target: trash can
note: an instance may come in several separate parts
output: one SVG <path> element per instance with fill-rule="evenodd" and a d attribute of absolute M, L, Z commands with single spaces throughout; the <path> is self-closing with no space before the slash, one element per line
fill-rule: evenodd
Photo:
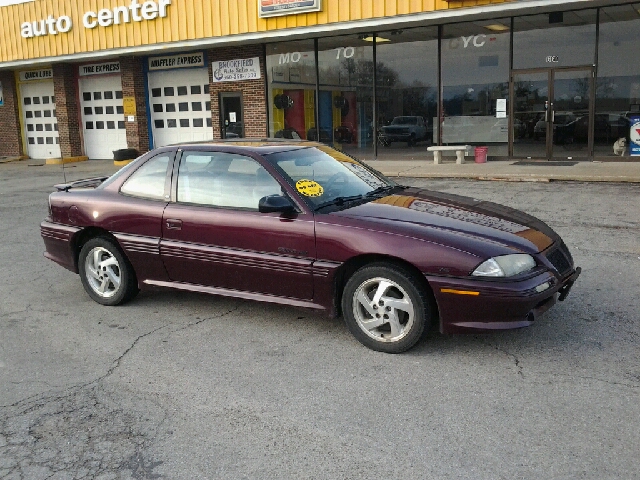
<path fill-rule="evenodd" d="M 475 147 L 475 163 L 486 163 L 487 159 L 487 157 L 488 147 L 484 146 L 477 146 L 479 147 Z"/>
<path fill-rule="evenodd" d="M 113 152 L 114 156 L 114 161 L 118 161 L 131 160 L 136 159 L 140 154 L 137 149 L 129 148 L 124 149 L 120 149 Z"/>

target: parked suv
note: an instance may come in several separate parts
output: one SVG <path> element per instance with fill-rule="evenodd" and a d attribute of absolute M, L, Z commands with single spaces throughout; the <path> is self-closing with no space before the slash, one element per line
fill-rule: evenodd
<path fill-rule="evenodd" d="M 427 139 L 427 127 L 423 117 L 419 116 L 399 116 L 394 118 L 390 124 L 381 128 L 379 139 L 384 146 L 389 146 L 392 142 L 397 141 L 407 142 L 410 147 L 418 141 Z"/>

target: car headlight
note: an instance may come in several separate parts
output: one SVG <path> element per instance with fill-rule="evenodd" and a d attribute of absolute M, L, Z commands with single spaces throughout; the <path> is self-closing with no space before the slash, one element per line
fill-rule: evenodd
<path fill-rule="evenodd" d="M 531 255 L 525 254 L 511 254 L 491 258 L 479 265 L 472 273 L 473 276 L 496 277 L 510 277 L 530 270 L 534 268 L 536 264 L 534 259 Z"/>

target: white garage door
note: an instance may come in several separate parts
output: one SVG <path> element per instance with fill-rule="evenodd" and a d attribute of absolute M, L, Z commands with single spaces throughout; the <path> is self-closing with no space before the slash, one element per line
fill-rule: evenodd
<path fill-rule="evenodd" d="M 22 101 L 23 119 L 27 144 L 27 152 L 30 158 L 39 159 L 57 158 L 61 156 L 55 106 L 54 87 L 53 81 L 41 81 L 43 82 L 24 83 L 20 86 Z"/>
<path fill-rule="evenodd" d="M 190 69 L 154 72 L 149 73 L 150 102 L 153 134 L 155 147 L 184 142 L 200 141 L 213 139 L 208 69 L 199 69 Z"/>
<path fill-rule="evenodd" d="M 120 75 L 94 76 L 79 79 L 85 155 L 92 159 L 112 159 L 114 150 L 127 148 L 127 144 L 121 80 Z"/>

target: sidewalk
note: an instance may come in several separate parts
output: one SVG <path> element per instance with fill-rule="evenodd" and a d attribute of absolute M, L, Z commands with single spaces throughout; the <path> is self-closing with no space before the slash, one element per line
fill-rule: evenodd
<path fill-rule="evenodd" d="M 444 163 L 437 165 L 431 160 L 373 160 L 365 162 L 388 177 L 449 178 L 487 180 L 546 182 L 553 181 L 610 182 L 621 182 L 640 183 L 640 162 L 578 162 L 572 166 L 570 161 L 566 165 L 556 166 L 557 162 L 552 162 L 552 166 L 546 165 L 544 161 L 536 162 L 534 166 L 526 165 L 514 165 L 517 160 L 499 161 L 492 161 L 482 164 L 476 164 L 472 160 L 460 165 L 455 163 L 455 159 L 445 158 Z"/>
<path fill-rule="evenodd" d="M 640 183 L 640 162 L 578 162 L 573 165 L 569 162 L 565 165 L 557 166 L 557 161 L 548 166 L 543 160 L 532 165 L 517 165 L 517 160 L 492 161 L 482 164 L 476 164 L 472 160 L 460 165 L 449 157 L 444 157 L 442 164 L 437 165 L 431 160 L 369 160 L 365 162 L 388 177 L 447 178 L 486 180 L 519 181 L 541 182 L 560 181 Z M 120 169 L 112 160 L 88 160 L 90 161 L 66 164 L 65 171 L 75 179 L 101 175 L 108 175 Z M 6 165 L 23 166 L 31 166 L 40 165 L 46 169 L 61 170 L 61 165 L 44 165 L 44 161 L 34 160 L 21 160 L 14 158 Z"/>

